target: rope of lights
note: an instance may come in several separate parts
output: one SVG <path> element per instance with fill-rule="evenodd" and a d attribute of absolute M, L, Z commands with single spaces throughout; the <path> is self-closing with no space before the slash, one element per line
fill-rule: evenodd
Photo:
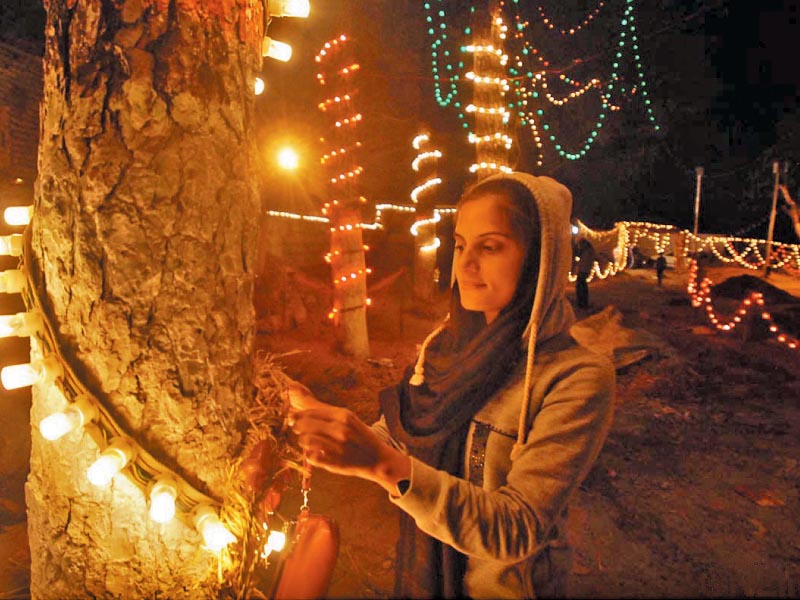
<path fill-rule="evenodd" d="M 27 386 L 42 381 L 56 385 L 68 403 L 65 409 L 47 416 L 38 426 L 44 438 L 55 442 L 73 430 L 81 429 L 89 435 L 100 451 L 99 457 L 89 468 L 87 476 L 94 485 L 105 488 L 118 472 L 124 475 L 150 499 L 150 517 L 161 524 L 177 518 L 200 533 L 208 550 L 218 553 L 237 539 L 220 518 L 219 511 L 223 503 L 192 486 L 185 479 L 156 459 L 117 423 L 101 399 L 84 385 L 62 353 L 52 323 L 36 291 L 42 287 L 36 279 L 29 229 L 24 235 L 15 234 L 12 254 L 20 257 L 20 268 L 2 273 L 4 293 L 21 293 L 27 312 L 0 318 L 0 336 L 30 337 L 33 345 L 40 349 L 42 357 L 26 364 L 6 366 L 0 372 L 0 378 L 6 390 Z"/>
<path fill-rule="evenodd" d="M 586 27 L 599 13 L 605 4 L 602 0 L 598 3 L 597 7 L 587 13 L 579 23 L 573 26 L 567 27 L 561 27 L 556 25 L 547 15 L 543 7 L 537 6 L 542 23 L 546 25 L 551 30 L 557 29 L 563 35 L 574 35 Z"/>
<path fill-rule="evenodd" d="M 435 223 L 441 220 L 441 215 L 433 209 L 437 188 L 441 185 L 442 179 L 437 176 L 438 161 L 442 156 L 442 152 L 437 149 L 429 149 L 431 142 L 429 134 L 421 133 L 412 140 L 412 146 L 419 152 L 412 162 L 412 170 L 419 175 L 419 183 L 411 190 L 410 197 L 413 204 L 417 205 L 417 218 L 410 228 L 410 233 L 418 239 L 420 227 L 427 227 L 423 237 L 415 241 L 416 252 L 423 254 L 429 254 L 441 246 L 441 241 L 436 234 Z M 427 260 L 416 254 L 415 259 L 415 274 L 418 269 L 424 269 Z"/>
<path fill-rule="evenodd" d="M 586 155 L 596 140 L 609 112 L 619 111 L 621 107 L 613 98 L 616 93 L 641 97 L 646 116 L 655 131 L 659 131 L 648 94 L 639 51 L 633 0 L 625 0 L 616 41 L 616 49 L 610 74 L 603 85 L 597 77 L 584 84 L 576 82 L 561 74 L 559 80 L 577 88 L 559 98 L 548 90 L 547 74 L 551 64 L 526 37 L 532 23 L 516 14 L 511 38 L 522 47 L 512 55 L 503 57 L 502 66 L 508 65 L 507 73 L 489 77 L 466 70 L 461 54 L 469 52 L 498 53 L 498 48 L 492 44 L 470 43 L 454 44 L 453 28 L 449 23 L 443 0 L 429 0 L 423 3 L 425 11 L 425 23 L 431 42 L 431 69 L 434 81 L 434 95 L 439 106 L 455 108 L 464 129 L 469 129 L 466 110 L 457 98 L 464 84 L 471 83 L 474 93 L 487 83 L 500 87 L 506 82 L 512 81 L 516 100 L 506 105 L 521 124 L 529 128 L 538 153 L 536 166 L 542 166 L 544 161 L 544 140 L 551 142 L 556 153 L 567 160 L 578 160 Z M 553 107 L 561 107 L 591 89 L 598 89 L 600 106 L 595 123 L 583 140 L 569 150 L 557 137 L 545 112 L 542 102 L 546 99 Z M 557 27 L 539 5 L 539 19 L 548 30 L 558 29 L 563 35 L 573 35 L 594 21 L 606 3 L 601 2 L 576 25 L 569 27 Z M 636 73 L 634 82 L 627 85 L 621 71 L 623 62 L 635 66 Z M 519 2 L 499 3 L 502 10 L 518 9 Z M 471 27 L 465 27 L 461 33 L 465 39 L 474 34 Z M 538 67 L 526 67 L 530 59 L 536 59 Z M 475 14 L 475 5 L 469 7 L 469 15 Z"/>
<path fill-rule="evenodd" d="M 265 34 L 273 17 L 283 18 L 288 17 L 307 18 L 310 13 L 310 4 L 308 0 L 262 0 L 264 22 L 263 27 Z M 266 34 L 261 43 L 261 53 L 263 58 L 270 58 L 283 62 L 290 61 L 293 51 L 289 44 L 274 39 Z M 259 95 L 263 93 L 266 86 L 264 80 L 260 77 L 256 77 L 254 83 L 254 94 Z"/>
<path fill-rule="evenodd" d="M 166 524 L 176 519 L 199 534 L 204 548 L 219 557 L 220 578 L 224 563 L 230 566 L 232 555 L 227 547 L 238 541 L 248 547 L 240 548 L 242 564 L 247 562 L 244 557 L 252 546 L 264 569 L 270 568 L 270 556 L 279 552 L 279 562 L 288 556 L 282 550 L 293 547 L 297 540 L 297 519 L 285 518 L 273 507 L 260 524 L 248 519 L 253 505 L 237 491 L 222 501 L 201 491 L 158 460 L 118 423 L 102 397 L 89 390 L 61 351 L 55 328 L 37 292 L 43 287 L 38 279 L 42 271 L 36 266 L 29 227 L 23 234 L 14 234 L 10 255 L 19 257 L 18 268 L 0 272 L 0 292 L 21 294 L 26 312 L 0 316 L 0 337 L 30 337 L 33 358 L 30 363 L 6 366 L 0 372 L 3 387 L 11 389 L 43 383 L 55 386 L 65 404 L 62 410 L 52 412 L 40 421 L 38 428 L 43 438 L 54 444 L 72 432 L 79 431 L 88 435 L 98 449 L 98 458 L 87 468 L 86 477 L 94 486 L 105 488 L 120 474 L 140 490 L 146 499 L 149 517 L 158 524 Z M 261 412 L 273 413 L 274 408 L 257 400 L 250 409 L 251 427 L 246 448 L 261 439 L 254 423 L 267 424 Z M 300 488 L 303 498 L 299 514 L 307 513 L 310 488 L 310 469 L 304 464 Z M 34 207 L 22 207 L 27 209 L 27 219 L 10 219 L 15 226 L 29 225 Z M 234 578 L 245 594 L 252 584 Z M 272 569 L 273 576 L 279 576 L 279 570 Z"/>
<path fill-rule="evenodd" d="M 314 59 L 320 65 L 317 79 L 320 85 L 334 88 L 331 96 L 319 103 L 318 108 L 331 118 L 331 143 L 336 142 L 332 148 L 322 156 L 321 162 L 330 171 L 329 182 L 338 197 L 324 205 L 322 213 L 330 216 L 329 227 L 332 249 L 323 257 L 331 266 L 331 280 L 334 292 L 329 318 L 336 322 L 339 315 L 369 306 L 371 302 L 366 296 L 366 278 L 372 272 L 366 265 L 364 255 L 369 247 L 362 242 L 362 230 L 382 228 L 378 220 L 371 224 L 353 220 L 360 219 L 360 205 L 367 203 L 367 199 L 358 193 L 358 181 L 364 172 L 364 167 L 356 163 L 358 150 L 364 149 L 361 142 L 355 139 L 356 131 L 363 121 L 363 116 L 353 105 L 353 99 L 358 93 L 353 87 L 353 74 L 360 70 L 360 66 L 349 53 L 352 43 L 348 36 L 342 34 L 325 43 Z M 360 295 L 363 285 L 363 296 L 353 305 L 353 294 Z M 381 210 L 376 208 L 377 217 Z"/>
<path fill-rule="evenodd" d="M 698 283 L 698 274 L 699 268 L 696 260 L 691 260 L 687 291 L 691 299 L 692 306 L 696 308 L 703 308 L 709 321 L 718 331 L 731 332 L 745 320 L 750 311 L 762 310 L 759 317 L 767 323 L 769 332 L 775 340 L 791 349 L 796 350 L 800 347 L 800 341 L 782 330 L 774 321 L 771 314 L 763 308 L 765 304 L 762 292 L 753 292 L 741 301 L 732 318 L 726 320 L 720 317 L 714 307 L 711 295 L 712 280 L 705 276 Z"/>

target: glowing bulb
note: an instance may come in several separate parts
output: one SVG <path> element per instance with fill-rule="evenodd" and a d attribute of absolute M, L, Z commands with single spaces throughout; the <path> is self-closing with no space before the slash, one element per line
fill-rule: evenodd
<path fill-rule="evenodd" d="M 194 522 L 196 527 L 202 536 L 206 547 L 213 552 L 218 553 L 228 545 L 236 540 L 235 536 L 223 525 L 215 511 L 210 506 L 202 506 L 198 508 L 194 518 Z"/>
<path fill-rule="evenodd" d="M 288 44 L 273 39 L 269 37 L 265 37 L 262 42 L 262 57 L 269 57 L 286 63 L 292 57 L 292 47 Z"/>
<path fill-rule="evenodd" d="M 29 206 L 15 206 L 7 207 L 4 212 L 4 219 L 7 224 L 11 226 L 23 226 L 28 225 L 32 217 L 33 211 L 33 205 Z"/>
<path fill-rule="evenodd" d="M 6 236 L 0 236 L 0 255 L 13 256 L 19 256 L 22 254 L 23 244 L 23 236 L 20 234 L 13 234 Z"/>
<path fill-rule="evenodd" d="M 573 235 L 577 235 L 578 234 L 580 230 L 578 226 L 577 225 L 573 225 L 572 224 L 571 229 Z"/>
<path fill-rule="evenodd" d="M 25 275 L 22 270 L 14 269 L 0 272 L 0 292 L 5 293 L 20 293 L 25 285 Z"/>
<path fill-rule="evenodd" d="M 87 476 L 90 482 L 99 487 L 105 487 L 110 483 L 114 476 L 124 468 L 135 454 L 133 447 L 128 442 L 121 438 L 114 438 L 109 446 L 102 452 L 100 457 L 90 466 L 87 472 Z"/>
<path fill-rule="evenodd" d="M 89 402 L 86 396 L 78 396 L 73 404 L 67 407 L 64 411 L 51 414 L 40 422 L 39 428 L 41 433 L 44 438 L 50 441 L 56 441 L 68 433 L 82 426 L 88 421 L 94 420 L 97 415 L 97 410 L 95 406 Z"/>
<path fill-rule="evenodd" d="M 260 95 L 264 92 L 265 88 L 265 84 L 264 80 L 260 77 L 256 77 L 254 83 L 254 95 Z"/>
<path fill-rule="evenodd" d="M 294 170 L 298 168 L 299 162 L 298 154 L 291 148 L 285 147 L 280 150 L 277 157 L 279 165 L 286 170 Z"/>
<path fill-rule="evenodd" d="M 274 551 L 280 552 L 285 547 L 286 541 L 286 536 L 284 532 L 274 530 L 269 533 L 266 545 L 264 547 L 262 554 L 262 558 L 266 558 Z"/>
<path fill-rule="evenodd" d="M 61 375 L 63 371 L 57 359 L 52 355 L 43 360 L 37 360 L 27 363 L 7 366 L 0 370 L 0 381 L 5 389 L 10 390 L 32 385 L 41 380 L 49 381 Z"/>
<path fill-rule="evenodd" d="M 9 337 L 26 337 L 34 335 L 37 332 L 42 330 L 43 324 L 41 313 L 37 312 L 21 312 L 13 315 L 0 315 L 0 338 Z"/>
<path fill-rule="evenodd" d="M 175 502 L 178 494 L 176 485 L 173 479 L 169 477 L 162 477 L 155 481 L 150 492 L 150 508 L 149 513 L 151 518 L 158 523 L 167 523 L 174 517 L 176 510 Z"/>
<path fill-rule="evenodd" d="M 271 0 L 268 4 L 269 15 L 273 17 L 289 17 L 308 18 L 310 11 L 310 4 L 308 0 Z"/>

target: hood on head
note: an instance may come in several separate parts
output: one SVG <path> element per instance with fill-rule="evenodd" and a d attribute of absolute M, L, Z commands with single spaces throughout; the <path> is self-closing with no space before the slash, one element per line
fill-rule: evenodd
<path fill-rule="evenodd" d="M 572 195 L 564 185 L 549 177 L 532 175 L 520 172 L 494 174 L 482 180 L 477 187 L 490 181 L 508 179 L 522 184 L 530 191 L 536 202 L 540 229 L 540 260 L 534 301 L 529 322 L 523 337 L 527 340 L 534 330 L 534 344 L 538 344 L 569 330 L 575 319 L 573 310 L 565 295 L 572 259 L 571 226 Z"/>

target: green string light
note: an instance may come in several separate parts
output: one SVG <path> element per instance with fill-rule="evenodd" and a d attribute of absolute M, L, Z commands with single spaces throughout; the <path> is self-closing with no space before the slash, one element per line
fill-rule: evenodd
<path fill-rule="evenodd" d="M 581 142 L 568 151 L 557 139 L 547 118 L 539 89 L 541 77 L 546 78 L 548 64 L 528 40 L 524 40 L 519 54 L 510 61 L 506 71 L 513 82 L 512 90 L 516 99 L 509 103 L 510 113 L 518 117 L 520 125 L 529 127 L 540 149 L 538 127 L 548 132 L 547 138 L 560 156 L 568 160 L 578 160 L 586 155 L 599 134 L 610 110 L 619 110 L 613 103 L 612 94 L 633 96 L 638 93 L 643 99 L 644 111 L 655 132 L 660 130 L 646 89 L 647 85 L 639 54 L 638 37 L 636 31 L 633 0 L 625 0 L 615 56 L 611 65 L 611 72 L 605 84 L 588 86 L 599 90 L 600 107 L 595 122 Z M 454 60 L 450 48 L 458 50 L 457 57 L 466 52 L 466 45 L 457 45 L 448 36 L 447 16 L 441 0 L 424 2 L 429 35 L 433 38 L 431 44 L 431 59 L 435 99 L 441 107 L 455 107 L 463 129 L 469 130 L 469 125 L 457 97 L 461 91 L 459 74 L 464 72 L 464 60 Z M 636 85 L 615 87 L 615 82 L 621 81 L 620 74 L 627 53 L 632 57 L 628 62 L 636 67 Z M 605 4 L 602 0 L 577 26 L 559 29 L 562 35 L 573 34 L 587 26 Z M 517 14 L 516 37 L 522 37 L 529 23 L 520 21 Z M 543 67 L 538 69 L 521 68 L 524 63 L 535 58 Z M 540 6 L 540 17 L 550 30 L 558 29 L 546 17 Z M 468 26 L 463 29 L 465 44 L 470 38 L 472 29 Z M 579 83 L 567 77 L 561 77 L 565 83 L 578 87 Z M 547 96 L 554 108 L 566 105 L 566 100 L 555 103 Z M 537 106 L 528 106 L 528 100 L 537 100 Z M 514 10 L 519 8 L 519 0 L 513 0 Z M 476 7 L 471 6 L 469 12 L 474 14 Z"/>

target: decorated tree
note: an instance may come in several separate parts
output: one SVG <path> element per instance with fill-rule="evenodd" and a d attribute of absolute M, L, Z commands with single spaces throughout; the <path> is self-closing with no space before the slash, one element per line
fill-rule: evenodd
<path fill-rule="evenodd" d="M 436 234 L 436 223 L 442 219 L 436 208 L 437 192 L 443 180 L 437 175 L 437 164 L 442 155 L 441 151 L 432 147 L 430 137 L 427 133 L 421 133 L 414 138 L 412 145 L 418 153 L 412 163 L 412 168 L 418 176 L 417 184 L 409 195 L 416 208 L 416 219 L 411 228 L 411 232 L 415 239 L 413 271 L 414 295 L 418 300 L 429 301 L 434 297 L 436 288 L 435 273 L 437 262 L 437 250 L 442 243 Z"/>
<path fill-rule="evenodd" d="M 333 292 L 333 305 L 330 314 L 335 330 L 337 345 L 343 353 L 362 358 L 369 355 L 369 342 L 367 330 L 366 311 L 369 301 L 367 297 L 367 276 L 371 270 L 367 268 L 362 232 L 363 226 L 362 207 L 367 201 L 362 191 L 361 178 L 365 169 L 360 159 L 364 147 L 359 138 L 363 117 L 358 108 L 358 91 L 353 82 L 361 67 L 355 56 L 352 40 L 344 33 L 326 42 L 315 58 L 318 68 L 317 79 L 323 92 L 319 108 L 328 118 L 327 135 L 321 139 L 326 149 L 321 161 L 328 176 L 329 198 L 322 211 L 330 217 L 330 251 L 326 258 L 331 265 Z"/>
<path fill-rule="evenodd" d="M 5 387 L 33 384 L 31 472 L 26 488 L 31 552 L 31 595 L 40 598 L 93 597 L 212 597 L 247 594 L 260 544 L 256 508 L 276 509 L 279 478 L 297 457 L 280 436 L 283 413 L 280 373 L 266 365 L 254 387 L 252 356 L 253 324 L 252 292 L 258 197 L 254 182 L 252 96 L 268 19 L 264 3 L 248 0 L 101 3 L 57 0 L 48 1 L 38 179 L 31 222 L 24 234 L 3 239 L 6 252 L 21 257 L 21 268 L 4 280 L 5 291 L 21 291 L 28 310 L 9 321 L 12 335 L 31 335 L 31 363 L 2 369 Z M 243 452 L 258 464 L 249 488 L 236 473 Z"/>

